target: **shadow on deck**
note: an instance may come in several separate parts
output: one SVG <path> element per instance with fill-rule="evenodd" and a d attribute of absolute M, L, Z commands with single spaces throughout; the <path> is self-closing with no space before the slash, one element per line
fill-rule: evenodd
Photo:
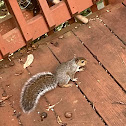
<path fill-rule="evenodd" d="M 11 57 L 11 61 L 6 61 L 1 62 L 0 77 L 0 99 L 7 96 L 13 96 L 6 100 L 0 104 L 0 111 L 1 115 L 0 120 L 0 126 L 16 126 L 20 125 L 25 126 L 58 126 L 56 117 L 59 116 L 63 123 L 67 123 L 68 126 L 102 126 L 106 125 L 113 126 L 126 126 L 126 46 L 125 48 L 126 40 L 126 34 L 125 30 L 126 24 L 126 13 L 125 15 L 126 8 L 122 4 L 118 4 L 114 6 L 109 6 L 98 12 L 91 15 L 89 24 L 85 25 L 77 24 L 77 26 L 71 30 L 70 30 L 61 36 L 49 41 L 52 42 L 45 44 L 40 44 L 43 42 L 39 42 L 39 46 L 35 51 L 31 51 L 34 56 L 34 61 L 28 69 L 24 71 L 22 62 L 25 62 L 27 54 L 25 49 Z M 58 64 L 73 58 L 74 54 L 85 57 L 89 61 L 84 72 L 77 73 L 78 80 L 77 85 L 75 85 L 71 88 L 59 88 L 59 87 L 52 91 L 48 92 L 45 96 L 41 98 L 35 110 L 28 115 L 23 113 L 20 107 L 19 101 L 20 97 L 20 93 L 25 81 L 30 77 L 35 74 L 39 72 L 45 71 L 49 71 L 53 72 Z M 42 122 L 38 112 L 47 112 L 48 116 Z M 60 102 L 54 107 L 54 111 L 46 111 L 47 106 L 52 105 L 58 103 L 56 102 Z M 64 113 L 69 111 L 73 113 L 71 118 L 65 118 Z"/>

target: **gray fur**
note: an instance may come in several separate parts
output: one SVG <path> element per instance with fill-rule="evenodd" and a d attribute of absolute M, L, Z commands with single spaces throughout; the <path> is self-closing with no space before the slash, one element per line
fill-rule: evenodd
<path fill-rule="evenodd" d="M 39 73 L 33 76 L 25 83 L 23 88 L 22 89 L 20 102 L 21 108 L 22 108 L 24 112 L 26 112 L 30 113 L 35 108 L 37 103 L 38 103 L 39 98 L 47 92 L 55 88 L 59 83 L 61 86 L 67 84 L 70 80 L 77 80 L 74 78 L 74 74 L 78 71 L 80 66 L 78 66 L 74 57 L 74 59 L 71 60 L 63 63 L 58 66 L 56 70 L 54 74 L 53 74 L 49 72 L 45 72 Z"/>
<path fill-rule="evenodd" d="M 37 90 L 39 91 L 35 93 L 37 94 L 33 94 L 36 95 L 35 99 L 33 99 L 31 103 L 31 101 L 28 101 L 27 97 L 26 99 L 24 94 L 27 93 L 28 88 L 34 83 L 32 82 L 34 82 L 41 77 L 41 76 L 46 75 L 48 74 L 53 76 L 53 74 L 49 72 L 41 72 L 43 73 L 39 73 L 33 76 L 25 83 L 23 88 L 22 89 L 20 103 L 21 108 L 22 108 L 24 113 L 27 113 L 25 112 L 29 113 L 35 109 L 36 105 L 37 104 L 39 99 L 41 98 L 39 97 L 45 94 L 45 93 L 55 88 L 56 88 L 57 84 L 57 83 L 54 79 L 54 82 L 50 83 L 47 84 L 49 85 L 44 85 L 41 89 Z"/>

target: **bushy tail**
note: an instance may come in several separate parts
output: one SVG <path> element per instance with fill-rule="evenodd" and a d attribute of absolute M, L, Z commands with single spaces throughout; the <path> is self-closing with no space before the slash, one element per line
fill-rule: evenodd
<path fill-rule="evenodd" d="M 25 83 L 23 89 L 22 87 L 21 97 L 20 101 L 21 107 L 23 110 L 23 112 L 28 112 L 28 113 L 32 111 L 36 107 L 36 103 L 37 104 L 40 97 L 40 96 L 53 89 L 56 88 L 56 87 L 58 83 L 57 83 L 55 78 L 53 74 L 49 72 L 41 72 L 43 73 L 39 73 L 33 76 Z"/>

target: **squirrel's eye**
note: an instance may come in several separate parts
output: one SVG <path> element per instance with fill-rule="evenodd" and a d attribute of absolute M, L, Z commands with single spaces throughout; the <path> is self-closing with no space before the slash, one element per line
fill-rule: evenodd
<path fill-rule="evenodd" d="M 81 63 L 84 63 L 84 60 L 82 60 Z"/>

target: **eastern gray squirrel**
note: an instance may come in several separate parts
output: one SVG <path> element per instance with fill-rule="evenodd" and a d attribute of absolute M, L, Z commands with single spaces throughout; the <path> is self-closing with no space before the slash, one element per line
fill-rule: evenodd
<path fill-rule="evenodd" d="M 49 72 L 42 72 L 37 74 L 33 76 L 25 83 L 23 88 L 22 89 L 20 103 L 21 107 L 23 110 L 23 112 L 27 112 L 28 113 L 35 109 L 37 103 L 38 103 L 39 98 L 47 92 L 57 87 L 58 84 L 61 87 L 69 87 L 73 84 L 69 84 L 69 82 L 70 80 L 75 81 L 77 81 L 77 78 L 74 78 L 75 73 L 84 70 L 84 67 L 87 62 L 85 58 L 81 57 L 76 57 L 78 58 L 73 58 L 73 59 L 63 63 L 58 66 L 54 74 L 53 74 Z"/>

